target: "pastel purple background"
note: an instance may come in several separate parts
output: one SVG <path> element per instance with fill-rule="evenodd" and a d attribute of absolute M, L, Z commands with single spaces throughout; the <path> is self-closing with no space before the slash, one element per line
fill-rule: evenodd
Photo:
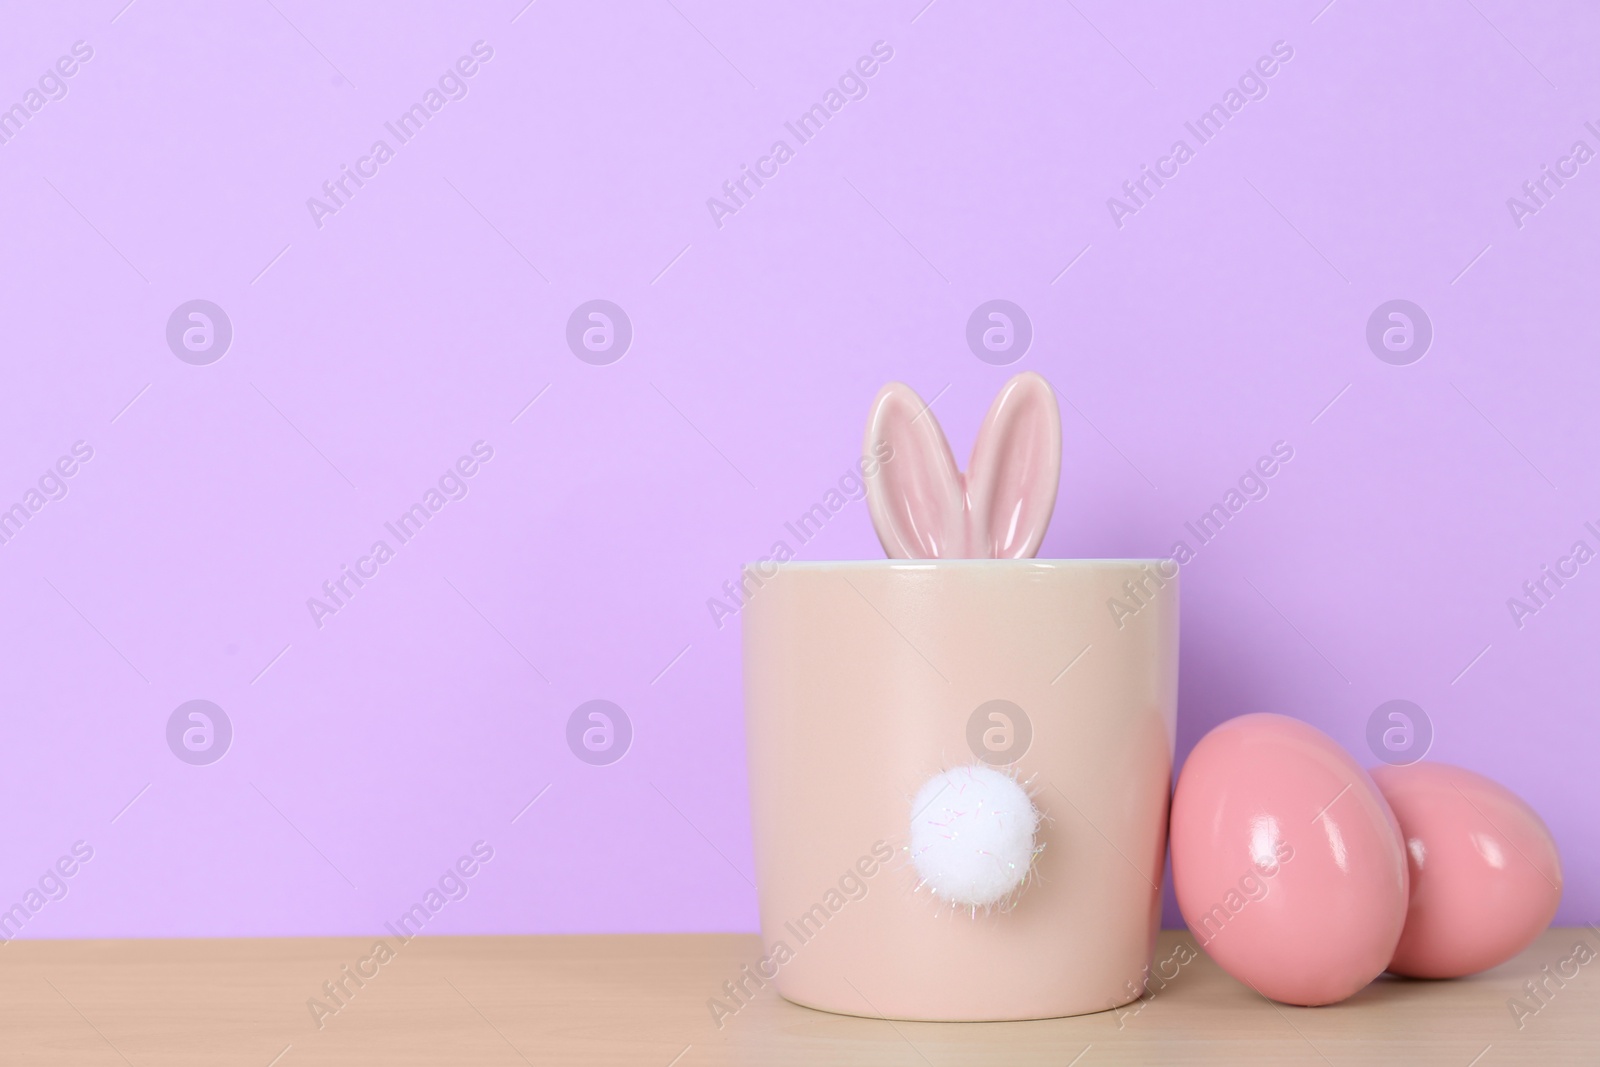
<path fill-rule="evenodd" d="M 1365 722 L 1383 700 L 1414 699 L 1434 721 L 1433 756 L 1488 773 L 1530 800 L 1557 833 L 1568 871 L 1560 922 L 1600 913 L 1594 790 L 1600 567 L 1589 566 L 1519 631 L 1505 603 L 1599 519 L 1594 294 L 1600 267 L 1600 162 L 1592 162 L 1519 230 L 1505 201 L 1600 123 L 1600 21 L 1576 3 L 1239 3 L 1201 12 L 1182 5 L 783 4 L 496 2 L 350 7 L 293 0 L 103 0 L 12 9 L 0 27 L 0 99 L 8 106 L 80 38 L 95 56 L 0 152 L 3 239 L 0 502 L 12 504 L 79 438 L 96 456 L 1 552 L 1 896 L 8 905 L 79 838 L 96 856 L 25 929 L 31 937 L 335 934 L 379 930 L 480 838 L 497 854 L 429 932 L 754 930 L 737 626 L 714 627 L 706 603 L 851 464 L 874 390 L 897 377 L 927 396 L 961 456 L 999 384 L 1019 369 L 1042 371 L 1064 395 L 1062 492 L 1043 557 L 1161 556 L 1260 454 L 1287 440 L 1295 458 L 1185 571 L 1180 750 L 1231 715 L 1276 710 L 1312 721 L 1367 760 Z M 480 438 L 495 459 L 320 631 L 305 603 Z M 1280 39 L 1295 55 L 1222 133 L 1119 230 L 1105 204 Z M 705 204 L 880 39 L 895 57 L 745 208 L 716 228 Z M 495 57 L 320 231 L 305 203 L 481 38 Z M 636 729 L 631 752 L 608 768 L 581 764 L 563 740 L 568 713 L 596 696 L 624 706 Z M 979 362 L 963 340 L 971 310 L 996 296 L 1021 304 L 1036 329 L 1031 352 L 1008 369 Z M 1396 296 L 1421 304 L 1437 332 L 1426 358 L 1405 368 L 1379 362 L 1363 338 L 1373 308 Z M 168 314 L 196 296 L 226 308 L 236 339 L 220 363 L 191 367 L 166 348 Z M 168 714 L 194 697 L 221 704 L 237 734 L 221 762 L 192 768 L 166 748 Z M 636 337 L 620 363 L 588 366 L 565 346 L 568 314 L 594 297 L 626 308 Z M 878 555 L 865 506 L 854 502 L 800 553 L 810 560 Z"/>

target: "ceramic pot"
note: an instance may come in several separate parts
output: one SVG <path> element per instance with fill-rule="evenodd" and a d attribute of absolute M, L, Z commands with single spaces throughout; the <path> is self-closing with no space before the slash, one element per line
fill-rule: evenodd
<path fill-rule="evenodd" d="M 747 604 L 742 610 L 749 779 L 764 955 L 750 973 L 795 1003 L 843 1014 L 916 1020 L 969 1021 L 1046 1018 L 1109 1010 L 1142 994 L 1157 932 L 1174 746 L 1178 656 L 1178 567 L 1170 561 L 972 560 L 764 564 L 746 567 Z M 957 911 L 922 888 L 906 848 L 912 796 L 936 772 L 980 762 L 1015 773 L 1043 815 L 1030 879 L 1008 909 Z"/>

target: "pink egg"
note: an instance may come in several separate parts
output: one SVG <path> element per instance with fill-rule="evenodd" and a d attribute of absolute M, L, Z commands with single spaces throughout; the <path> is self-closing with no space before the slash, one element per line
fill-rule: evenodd
<path fill-rule="evenodd" d="M 1334 1003 L 1352 995 L 1387 968 L 1400 937 L 1407 906 L 1408 876 L 1402 840 L 1392 811 L 1363 769 L 1327 735 L 1297 720 L 1274 714 L 1250 714 L 1222 723 L 1203 738 L 1187 758 L 1176 787 L 1171 822 L 1171 855 L 1177 900 L 1186 922 L 1201 947 L 1226 971 L 1273 1000 L 1307 1006 Z"/>
<path fill-rule="evenodd" d="M 1472 974 L 1502 963 L 1527 947 L 1551 922 L 1561 897 L 1562 875 L 1558 850 L 1545 824 L 1530 806 L 1504 787 L 1474 772 L 1441 763 L 1423 763 L 1375 768 L 1373 777 L 1397 817 L 1407 849 L 1410 874 L 1410 907 L 1389 971 L 1418 978 L 1448 978 Z"/>

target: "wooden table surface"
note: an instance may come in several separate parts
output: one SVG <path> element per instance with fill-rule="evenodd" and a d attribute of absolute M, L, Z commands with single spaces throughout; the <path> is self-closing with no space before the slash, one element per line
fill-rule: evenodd
<path fill-rule="evenodd" d="M 0 1062 L 29 1064 L 236 1065 L 243 1067 L 373 1064 L 503 1065 L 565 1063 L 692 1067 L 708 1064 L 1042 1064 L 1083 1067 L 1117 1064 L 1438 1064 L 1453 1067 L 1600 1062 L 1600 945 L 1595 929 L 1550 930 L 1517 959 L 1476 978 L 1447 982 L 1379 981 L 1342 1005 L 1309 1010 L 1271 1004 L 1222 973 L 1202 954 L 1157 994 L 1119 1011 L 1061 1020 L 986 1024 L 893 1023 L 831 1015 L 788 1004 L 767 989 L 718 1027 L 707 1003 L 759 950 L 750 935 L 420 938 L 400 947 L 386 963 L 371 958 L 373 939 L 10 942 L 0 947 Z M 322 984 L 342 977 L 346 966 L 374 973 L 334 1012 Z M 1164 932 L 1158 958 L 1167 959 L 1186 932 Z M 1524 983 L 1544 980 L 1542 1000 L 1533 1000 Z M 1588 945 L 1587 965 L 1572 958 L 1579 942 Z M 327 1006 L 320 1014 L 307 1005 L 315 995 Z"/>

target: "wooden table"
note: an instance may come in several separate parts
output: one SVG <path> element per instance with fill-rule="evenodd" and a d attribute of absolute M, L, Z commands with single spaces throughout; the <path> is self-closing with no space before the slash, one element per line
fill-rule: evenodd
<path fill-rule="evenodd" d="M 1345 1004 L 1313 1010 L 1272 1005 L 1222 973 L 1203 955 L 1156 995 L 1116 1012 L 1041 1022 L 982 1024 L 893 1023 L 825 1014 L 785 1003 L 768 989 L 717 1028 L 706 1002 L 759 951 L 752 935 L 419 938 L 401 947 L 384 963 L 372 957 L 373 939 L 15 942 L 0 947 L 0 1063 L 142 1065 L 224 1064 L 245 1067 L 372 1064 L 504 1065 L 557 1063 L 691 1067 L 708 1064 L 812 1065 L 829 1064 L 1043 1064 L 1084 1067 L 1118 1064 L 1438 1064 L 1450 1067 L 1600 1063 L 1600 954 L 1560 986 L 1547 977 L 1544 1003 L 1531 1000 L 1523 983 L 1558 971 L 1580 941 L 1600 953 L 1600 933 L 1578 928 L 1549 931 L 1517 959 L 1483 976 L 1448 983 L 1382 979 Z M 342 978 L 351 993 L 335 1013 L 322 984 Z M 1158 958 L 1166 958 L 1185 933 L 1166 932 Z M 1507 1002 L 1515 997 L 1528 1007 L 1519 1024 Z M 359 987 L 343 968 L 371 973 Z M 328 1009 L 316 1014 L 306 1002 L 319 995 Z"/>

